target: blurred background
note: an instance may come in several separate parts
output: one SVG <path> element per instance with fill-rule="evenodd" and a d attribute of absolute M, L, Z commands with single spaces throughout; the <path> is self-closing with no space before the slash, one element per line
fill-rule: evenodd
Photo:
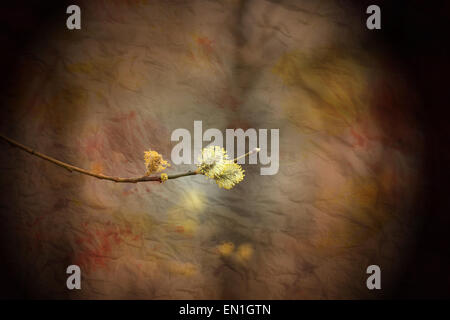
<path fill-rule="evenodd" d="M 280 170 L 275 176 L 260 176 L 260 165 L 244 165 L 247 177 L 232 190 L 220 189 L 202 176 L 181 178 L 163 183 L 118 184 L 70 172 L 1 142 L 0 175 L 0 270 L 3 277 L 0 295 L 5 298 L 99 299 L 357 299 L 449 297 L 448 197 L 446 190 L 448 151 L 445 105 L 448 50 L 440 32 L 448 23 L 449 5 L 444 2 L 378 1 L 382 14 L 382 30 L 369 31 L 366 27 L 368 1 L 199 1 L 101 0 L 66 2 L 17 1 L 3 4 L 0 18 L 1 60 L 1 133 L 47 155 L 97 173 L 125 177 L 144 175 L 144 150 L 155 149 L 168 159 L 174 144 L 169 138 L 177 127 L 193 131 L 194 120 L 201 120 L 204 128 L 280 129 Z M 68 291 L 66 267 L 72 264 L 81 266 L 82 290 Z M 66 7 L 72 3 L 81 7 L 81 30 L 66 29 Z M 368 290 L 366 268 L 373 264 L 381 266 L 382 290 Z M 172 166 L 168 174 L 193 169 L 190 165 Z"/>

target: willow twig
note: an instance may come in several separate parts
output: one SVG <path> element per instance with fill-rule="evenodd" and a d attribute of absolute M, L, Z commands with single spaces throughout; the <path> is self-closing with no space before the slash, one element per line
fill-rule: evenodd
<path fill-rule="evenodd" d="M 0 138 L 8 142 L 11 146 L 16 147 L 31 154 L 50 162 L 68 170 L 70 172 L 76 172 L 104 180 L 107 180 L 119 183 L 135 183 L 142 182 L 155 181 L 162 182 L 162 181 L 160 176 L 148 176 L 144 175 L 139 177 L 129 178 L 116 177 L 99 174 L 74 166 L 51 157 L 36 151 L 10 138 L 0 134 Z M 198 170 L 192 171 L 191 170 L 187 172 L 169 175 L 168 174 L 167 179 L 176 179 L 182 177 L 200 174 Z M 236 158 L 232 160 L 236 162 L 240 159 L 247 156 L 260 151 L 260 148 L 255 148 L 247 153 Z"/>

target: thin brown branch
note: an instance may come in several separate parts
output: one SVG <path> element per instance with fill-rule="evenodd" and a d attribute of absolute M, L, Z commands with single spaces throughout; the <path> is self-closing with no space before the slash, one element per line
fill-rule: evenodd
<path fill-rule="evenodd" d="M 75 171 L 76 172 L 90 176 L 100 179 L 112 181 L 120 183 L 133 183 L 153 181 L 157 181 L 161 182 L 160 176 L 144 176 L 132 178 L 125 178 L 109 176 L 92 172 L 69 164 L 56 159 L 36 151 L 12 139 L 0 134 L 0 138 L 8 142 L 11 146 L 16 147 L 38 157 L 64 168 L 71 172 Z M 188 172 L 170 175 L 168 175 L 168 179 L 174 179 L 186 176 L 195 175 L 199 173 L 196 171 L 188 171 Z"/>

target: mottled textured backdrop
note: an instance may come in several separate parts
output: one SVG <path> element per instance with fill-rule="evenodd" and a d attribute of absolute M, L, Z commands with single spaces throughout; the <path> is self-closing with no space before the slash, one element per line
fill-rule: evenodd
<path fill-rule="evenodd" d="M 401 61 L 395 61 L 382 49 L 374 49 L 365 26 L 365 12 L 345 1 L 113 1 L 78 1 L 82 11 L 82 30 L 70 31 L 65 28 L 65 11 L 52 25 L 48 20 L 31 44 L 24 48 L 4 96 L 1 122 L 3 134 L 57 159 L 103 174 L 126 177 L 144 174 L 143 152 L 152 147 L 170 159 L 172 131 L 182 127 L 192 131 L 194 120 L 203 120 L 203 128 L 280 129 L 280 170 L 275 176 L 260 176 L 260 165 L 244 165 L 247 177 L 232 190 L 222 190 L 202 176 L 181 178 L 163 183 L 119 184 L 69 172 L 1 142 L 1 192 L 2 246 L 4 261 L 23 296 L 36 298 L 239 299 L 290 299 L 379 298 L 394 290 L 420 219 L 414 211 L 420 187 L 423 139 L 414 116 L 407 110 L 422 102 L 403 72 Z M 82 290 L 69 291 L 66 287 L 66 266 L 77 263 L 82 269 Z M 366 268 L 373 263 L 381 266 L 383 292 L 368 291 Z M 168 172 L 180 172 L 192 166 L 172 166 Z"/>

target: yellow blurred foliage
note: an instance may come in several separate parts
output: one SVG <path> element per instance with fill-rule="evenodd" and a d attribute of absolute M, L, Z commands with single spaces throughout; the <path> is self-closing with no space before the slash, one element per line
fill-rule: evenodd
<path fill-rule="evenodd" d="M 282 103 L 282 107 L 291 121 L 306 131 L 323 131 L 331 135 L 339 135 L 356 121 L 359 115 L 367 109 L 367 96 L 369 92 L 369 74 L 361 61 L 363 57 L 350 54 L 337 49 L 308 55 L 297 51 L 287 53 L 280 57 L 272 70 L 290 90 L 288 95 Z"/>
<path fill-rule="evenodd" d="M 169 265 L 168 269 L 170 273 L 178 275 L 187 276 L 192 276 L 196 274 L 197 272 L 197 268 L 194 264 L 190 263 L 174 262 L 170 262 Z"/>
<path fill-rule="evenodd" d="M 225 242 L 218 246 L 217 248 L 220 254 L 224 256 L 229 256 L 234 250 L 234 244 L 231 242 Z"/>
<path fill-rule="evenodd" d="M 205 199 L 204 194 L 200 192 L 197 190 L 189 190 L 185 195 L 182 202 L 182 205 L 185 209 L 198 213 L 202 212 L 205 206 L 205 202 L 204 204 Z"/>
<path fill-rule="evenodd" d="M 241 261 L 246 261 L 250 260 L 253 255 L 254 250 L 251 244 L 243 244 L 238 247 L 236 254 L 237 259 Z"/>

